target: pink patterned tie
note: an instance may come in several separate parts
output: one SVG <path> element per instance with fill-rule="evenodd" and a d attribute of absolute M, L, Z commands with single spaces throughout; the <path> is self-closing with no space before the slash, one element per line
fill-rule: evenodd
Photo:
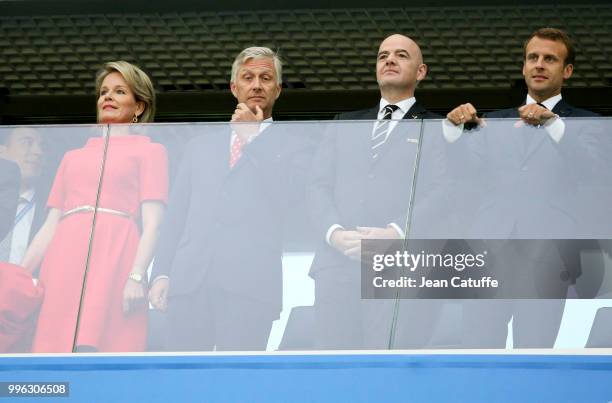
<path fill-rule="evenodd" d="M 234 166 L 240 158 L 242 154 L 242 148 L 244 144 L 242 140 L 241 140 L 239 136 L 235 135 L 232 142 L 230 155 L 230 159 L 229 164 L 230 168 L 233 168 Z"/>

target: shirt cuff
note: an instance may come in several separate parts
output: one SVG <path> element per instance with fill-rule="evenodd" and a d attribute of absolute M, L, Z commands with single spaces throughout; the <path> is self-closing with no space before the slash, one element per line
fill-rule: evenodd
<path fill-rule="evenodd" d="M 452 143 L 458 140 L 461 136 L 464 128 L 464 124 L 462 123 L 459 125 L 455 125 L 447 119 L 443 119 L 442 122 L 442 129 L 444 138 L 447 142 Z"/>
<path fill-rule="evenodd" d="M 330 227 L 326 233 L 325 239 L 328 245 L 333 246 L 331 243 L 331 236 L 333 232 L 337 229 L 343 229 L 345 228 L 338 224 L 335 224 L 331 226 Z"/>
<path fill-rule="evenodd" d="M 388 226 L 394 229 L 398 234 L 401 239 L 405 238 L 405 234 L 403 230 L 395 223 L 389 223 Z"/>
<path fill-rule="evenodd" d="M 555 116 L 544 123 L 544 127 L 547 132 L 550 136 L 556 143 L 560 142 L 564 135 L 565 128 L 565 124 L 559 116 Z"/>
<path fill-rule="evenodd" d="M 152 280 L 150 284 L 152 285 L 153 284 L 157 281 L 161 279 L 169 279 L 169 276 L 165 275 L 160 275 L 156 277 L 154 277 L 156 278 Z"/>

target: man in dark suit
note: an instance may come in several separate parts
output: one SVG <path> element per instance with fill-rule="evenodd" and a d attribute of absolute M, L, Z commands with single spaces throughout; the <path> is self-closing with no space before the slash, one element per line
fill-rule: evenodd
<path fill-rule="evenodd" d="M 0 239 L 3 239 L 11 230 L 14 222 L 19 190 L 20 175 L 18 166 L 11 161 L 0 158 Z"/>
<path fill-rule="evenodd" d="M 246 49 L 237 56 L 232 69 L 231 90 L 238 102 L 232 118 L 231 127 L 212 125 L 209 132 L 196 138 L 188 144 L 173 186 L 155 258 L 149 300 L 156 309 L 167 310 L 166 349 L 171 351 L 200 350 L 265 350 L 272 323 L 280 314 L 282 291 L 281 261 L 282 249 L 282 218 L 291 200 L 291 188 L 303 182 L 309 162 L 306 143 L 286 125 L 272 125 L 273 106 L 281 91 L 281 63 L 276 54 L 268 48 L 254 47 Z"/>
<path fill-rule="evenodd" d="M 20 179 L 17 210 L 10 233 L 0 239 L 0 260 L 16 264 L 20 263 L 29 243 L 40 227 L 44 219 L 45 207 L 45 193 L 40 188 L 40 181 L 44 160 L 43 137 L 34 128 L 20 127 L 0 132 L 0 156 L 17 164 L 20 171 Z"/>
<path fill-rule="evenodd" d="M 480 161 L 483 190 L 473 225 L 473 233 L 481 238 L 507 240 L 490 244 L 497 256 L 492 269 L 507 287 L 504 296 L 516 300 L 484 301 L 470 301 L 464 305 L 464 346 L 475 348 L 504 348 L 506 343 L 508 321 L 513 318 L 513 347 L 553 347 L 562 318 L 568 286 L 580 275 L 580 249 L 597 249 L 597 244 L 587 240 L 567 240 L 579 234 L 577 212 L 584 208 L 575 196 L 581 184 L 577 174 L 581 152 L 586 143 L 561 117 L 595 117 L 595 113 L 572 106 L 562 99 L 561 92 L 564 81 L 570 78 L 574 69 L 575 51 L 570 38 L 561 29 L 543 28 L 534 32 L 525 43 L 523 73 L 528 91 L 525 102 L 522 106 L 489 113 L 486 118 L 520 118 L 519 124 L 489 121 L 481 133 L 474 134 L 472 152 Z M 445 131 L 446 136 L 460 136 L 464 126 L 484 125 L 473 105 L 466 103 L 448 113 Z M 538 298 L 544 299 L 536 301 L 521 298 Z"/>
<path fill-rule="evenodd" d="M 0 353 L 25 353 L 30 351 L 34 317 L 33 313 L 37 311 L 42 300 L 43 290 L 33 285 L 31 275 L 20 267 L 0 261 Z M 20 184 L 20 173 L 19 166 L 12 161 L 0 158 L 0 239 L 4 239 L 13 229 L 15 222 Z"/>
<path fill-rule="evenodd" d="M 360 268 L 361 240 L 403 238 L 409 203 L 420 130 L 420 119 L 439 118 L 416 101 L 414 94 L 417 84 L 426 77 L 427 67 L 423 62 L 419 46 L 407 36 L 395 34 L 386 38 L 380 45 L 377 56 L 376 75 L 381 95 L 380 104 L 370 109 L 340 114 L 335 119 L 343 121 L 333 125 L 322 141 L 315 156 L 309 189 L 310 209 L 316 232 L 321 240 L 309 273 L 315 281 L 315 347 L 322 349 L 388 348 L 394 300 L 361 301 Z M 397 329 L 409 330 L 395 338 L 402 341 L 393 347 L 415 348 L 425 344 L 435 319 L 425 308 L 413 305 L 411 311 L 415 315 Z M 348 122 L 353 120 L 377 120 L 377 122 Z"/>

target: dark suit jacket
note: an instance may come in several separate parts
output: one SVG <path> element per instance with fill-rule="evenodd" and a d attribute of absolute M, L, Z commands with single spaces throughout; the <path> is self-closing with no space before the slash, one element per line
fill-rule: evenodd
<path fill-rule="evenodd" d="M 497 189 L 489 189 L 488 194 L 500 197 L 497 201 L 491 200 L 477 214 L 485 222 L 490 218 L 495 220 L 495 227 L 501 239 L 513 232 L 516 237 L 538 237 L 550 234 L 554 237 L 570 239 L 578 234 L 580 222 L 576 212 L 585 208 L 584 202 L 578 201 L 579 193 L 578 188 L 584 179 L 577 175 L 579 154 L 588 141 L 579 133 L 571 132 L 568 125 L 564 136 L 559 143 L 554 145 L 548 134 L 543 130 L 538 132 L 526 127 L 521 134 L 526 145 L 520 144 L 520 137 L 510 133 L 506 135 L 488 139 L 488 143 L 481 151 L 486 154 L 487 166 L 488 183 L 493 183 Z M 581 274 L 580 259 L 580 249 L 598 249 L 597 243 L 590 240 L 557 240 L 555 242 L 570 278 L 575 280 Z M 555 106 L 552 111 L 562 117 L 598 117 L 596 113 L 572 106 L 562 99 Z M 490 118 L 519 118 L 518 108 L 510 108 L 486 114 Z M 502 157 L 510 150 L 522 158 L 515 158 L 514 175 L 508 174 L 508 158 Z M 498 171 L 494 166 L 499 166 L 502 171 Z"/>
<path fill-rule="evenodd" d="M 15 218 L 19 192 L 20 180 L 20 174 L 18 166 L 13 162 L 0 158 L 0 240 L 2 240 L 12 229 Z"/>
<path fill-rule="evenodd" d="M 209 132 L 195 138 L 188 144 L 172 188 L 153 268 L 153 278 L 163 274 L 170 277 L 169 295 L 187 294 L 195 291 L 204 281 L 236 294 L 271 303 L 280 311 L 281 305 L 282 275 L 281 269 L 282 239 L 281 222 L 289 204 L 298 196 L 300 185 L 304 183 L 307 169 L 310 163 L 309 144 L 305 137 L 287 125 L 273 124 L 243 149 L 242 157 L 231 170 L 229 164 L 231 131 L 226 127 L 212 127 Z"/>
<path fill-rule="evenodd" d="M 379 112 L 379 106 L 374 106 L 376 107 L 361 110 L 342 113 L 335 116 L 334 120 L 376 120 Z M 428 111 L 417 101 L 413 105 L 409 111 L 404 115 L 402 119 L 439 119 L 443 118 L 441 115 Z"/>
<path fill-rule="evenodd" d="M 347 259 L 325 242 L 325 234 L 332 225 L 337 224 L 341 225 L 346 229 L 353 229 L 357 226 L 385 227 L 390 223 L 395 223 L 401 227 L 405 224 L 412 183 L 417 145 L 414 141 L 419 139 L 421 124 L 396 126 L 385 143 L 380 149 L 378 158 L 374 160 L 371 153 L 371 136 L 373 125 L 369 122 L 347 122 L 351 120 L 377 120 L 378 106 L 370 109 L 340 114 L 335 118 L 344 122 L 330 125 L 331 131 L 325 135 L 315 156 L 308 189 L 310 211 L 317 235 L 321 241 L 311 269 L 311 273 L 330 267 L 346 264 Z M 402 119 L 430 119 L 441 117 L 425 110 L 417 101 Z"/>
<path fill-rule="evenodd" d="M 555 106 L 552 111 L 554 113 L 562 117 L 596 117 L 600 115 L 588 110 L 575 107 L 569 104 L 562 98 Z M 494 111 L 487 114 L 486 113 L 486 117 L 493 118 L 518 118 L 519 116 L 518 108 L 508 108 L 502 110 Z"/>

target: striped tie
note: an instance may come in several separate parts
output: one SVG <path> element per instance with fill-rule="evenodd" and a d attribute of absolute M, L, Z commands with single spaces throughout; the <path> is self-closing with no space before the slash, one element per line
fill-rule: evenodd
<path fill-rule="evenodd" d="M 384 144 L 387 140 L 389 136 L 389 126 L 391 119 L 392 113 L 399 108 L 397 105 L 388 104 L 390 105 L 385 106 L 383 116 L 381 120 L 377 121 L 373 131 L 371 139 L 372 141 L 372 156 L 375 160 L 378 156 L 378 148 Z"/>

